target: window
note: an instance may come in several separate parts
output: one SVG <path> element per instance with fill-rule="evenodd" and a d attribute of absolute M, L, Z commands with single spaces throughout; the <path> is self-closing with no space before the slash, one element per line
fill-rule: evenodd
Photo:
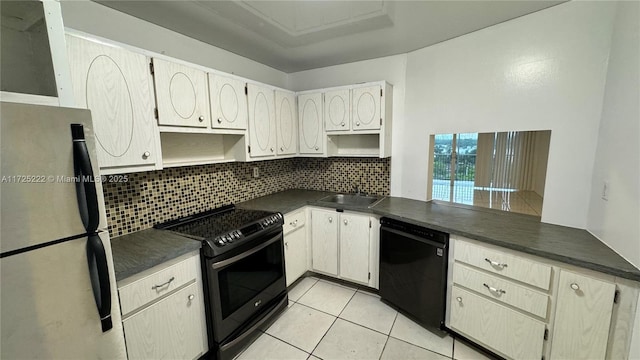
<path fill-rule="evenodd" d="M 430 189 L 430 199 L 477 206 L 541 216 L 550 136 L 551 131 L 510 131 L 512 132 L 482 133 L 437 134 L 431 137 L 432 149 L 431 153 L 432 172 Z"/>

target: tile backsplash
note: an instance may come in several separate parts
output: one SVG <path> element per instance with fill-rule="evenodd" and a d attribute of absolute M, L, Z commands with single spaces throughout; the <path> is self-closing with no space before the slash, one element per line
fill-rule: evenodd
<path fill-rule="evenodd" d="M 353 192 L 353 184 L 358 184 L 361 190 L 368 193 L 382 195 L 389 195 L 390 187 L 390 159 L 364 158 L 294 158 L 245 163 L 240 162 L 173 168 L 155 171 L 127 174 L 128 182 L 109 183 L 103 184 L 106 209 L 110 235 L 114 237 L 149 228 L 158 223 L 212 209 L 227 204 L 240 202 L 281 191 L 294 188 L 343 192 Z M 259 168 L 259 177 L 254 179 L 252 175 L 255 167 Z"/>

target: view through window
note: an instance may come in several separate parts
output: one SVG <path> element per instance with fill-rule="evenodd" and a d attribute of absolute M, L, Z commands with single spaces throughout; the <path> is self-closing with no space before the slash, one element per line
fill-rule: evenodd
<path fill-rule="evenodd" d="M 430 189 L 432 199 L 540 216 L 542 211 L 543 196 L 551 131 L 510 131 L 512 132 L 441 134 L 433 135 L 431 141 L 432 185 Z"/>

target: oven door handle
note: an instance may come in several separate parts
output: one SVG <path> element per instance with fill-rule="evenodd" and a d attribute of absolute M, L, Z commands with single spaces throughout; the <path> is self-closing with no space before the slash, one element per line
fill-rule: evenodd
<path fill-rule="evenodd" d="M 260 245 L 228 259 L 216 262 L 211 265 L 213 269 L 218 269 L 226 266 L 249 256 L 280 240 L 282 239 L 282 233 L 279 234 Z"/>

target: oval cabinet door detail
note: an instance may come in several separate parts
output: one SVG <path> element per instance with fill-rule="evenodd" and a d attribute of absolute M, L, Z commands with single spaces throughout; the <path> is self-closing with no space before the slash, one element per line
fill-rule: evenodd
<path fill-rule="evenodd" d="M 200 127 L 210 127 L 209 102 L 207 90 L 207 77 L 205 72 L 183 65 L 159 59 L 153 58 L 154 78 L 156 92 L 158 113 L 158 124 L 169 126 Z"/>
<path fill-rule="evenodd" d="M 322 154 L 324 150 L 323 141 L 323 132 L 322 93 L 316 93 L 312 94 L 304 94 L 298 96 L 299 125 L 300 129 L 299 144 L 301 154 Z"/>
<path fill-rule="evenodd" d="M 277 141 L 277 155 L 285 155 L 296 154 L 297 150 L 298 138 L 297 129 L 298 117 L 295 95 L 291 93 L 280 91 L 275 91 L 276 111 Z"/>
<path fill-rule="evenodd" d="M 274 106 L 274 90 L 254 84 L 248 84 L 248 98 L 249 104 L 248 108 L 249 114 L 249 142 L 251 147 L 250 154 L 251 157 L 256 157 L 271 156 L 276 154 L 276 126 Z"/>
<path fill-rule="evenodd" d="M 376 130 L 381 128 L 381 108 L 382 88 L 379 86 L 370 86 L 366 87 L 355 87 L 352 91 L 352 130 Z"/>
<path fill-rule="evenodd" d="M 247 96 L 245 92 L 246 83 L 240 80 L 210 73 L 209 75 L 210 97 L 211 110 L 212 114 L 211 124 L 212 128 L 237 129 L 246 129 L 247 125 Z"/>
<path fill-rule="evenodd" d="M 351 128 L 350 113 L 350 100 L 349 96 L 350 94 L 349 89 L 343 89 L 339 90 L 329 91 L 325 93 L 324 111 L 325 123 L 325 127 L 327 131 L 347 131 Z"/>
<path fill-rule="evenodd" d="M 153 110 L 153 97 L 148 64 L 148 60 L 145 56 L 114 47 L 104 45 L 73 36 L 67 35 L 66 39 L 74 93 L 76 104 L 81 107 L 90 109 L 96 136 L 98 161 L 102 169 L 155 165 L 157 153 L 155 146 L 155 128 Z"/>

